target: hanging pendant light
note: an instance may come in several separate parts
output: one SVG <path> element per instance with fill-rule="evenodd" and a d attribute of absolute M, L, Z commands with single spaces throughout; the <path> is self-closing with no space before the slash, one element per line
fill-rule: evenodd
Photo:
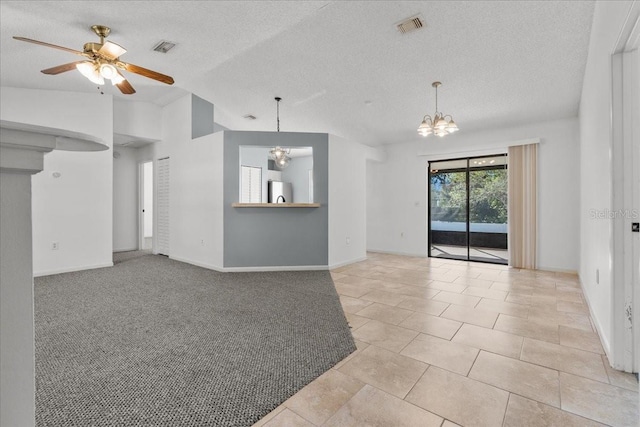
<path fill-rule="evenodd" d="M 272 160 L 276 161 L 277 160 L 285 155 L 286 155 L 286 150 L 285 150 L 279 146 L 275 146 L 277 147 L 271 149 L 269 153 Z"/>
<path fill-rule="evenodd" d="M 432 83 L 432 87 L 434 87 L 436 92 L 436 110 L 434 116 L 425 115 L 417 130 L 420 135 L 425 137 L 431 134 L 434 134 L 440 137 L 450 134 L 459 130 L 451 115 L 445 115 L 438 111 L 438 101 L 437 94 L 438 88 L 442 83 L 437 81 Z"/>
<path fill-rule="evenodd" d="M 290 149 L 283 149 L 281 146 L 277 146 L 269 150 L 270 157 L 275 162 L 277 169 L 283 169 L 289 165 L 291 158 L 287 155 L 290 154 Z M 279 105 L 281 99 L 280 97 L 276 97 L 275 99 L 277 103 L 277 132 L 280 132 Z"/>

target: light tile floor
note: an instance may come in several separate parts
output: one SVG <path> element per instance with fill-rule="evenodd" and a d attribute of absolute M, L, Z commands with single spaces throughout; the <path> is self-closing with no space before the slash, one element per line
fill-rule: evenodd
<path fill-rule="evenodd" d="M 511 269 L 505 266 L 438 259 L 416 258 L 370 253 L 369 260 L 334 270 L 332 274 L 356 343 L 358 350 L 289 399 L 260 421 L 255 426 L 443 426 L 638 426 L 638 383 L 635 376 L 611 369 L 594 328 L 576 276 L 551 272 Z"/>

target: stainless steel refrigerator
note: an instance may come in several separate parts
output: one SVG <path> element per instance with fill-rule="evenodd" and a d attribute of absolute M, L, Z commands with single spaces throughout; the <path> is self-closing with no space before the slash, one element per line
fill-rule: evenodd
<path fill-rule="evenodd" d="M 288 182 L 274 181 L 268 181 L 268 203 L 293 203 L 292 184 Z"/>

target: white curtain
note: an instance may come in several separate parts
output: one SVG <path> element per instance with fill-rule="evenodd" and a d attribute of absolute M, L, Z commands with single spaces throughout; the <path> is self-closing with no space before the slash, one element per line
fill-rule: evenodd
<path fill-rule="evenodd" d="M 508 147 L 508 237 L 509 265 L 516 268 L 536 269 L 537 233 L 537 144 Z"/>

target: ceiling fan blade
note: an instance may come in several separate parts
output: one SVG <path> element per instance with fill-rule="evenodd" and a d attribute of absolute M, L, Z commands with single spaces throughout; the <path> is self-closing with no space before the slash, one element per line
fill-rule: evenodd
<path fill-rule="evenodd" d="M 148 69 L 138 66 L 132 64 L 124 63 L 119 63 L 124 69 L 130 72 L 141 75 L 145 77 L 153 79 L 164 83 L 170 85 L 174 84 L 174 79 L 171 77 Z"/>
<path fill-rule="evenodd" d="M 79 55 L 84 56 L 86 56 L 84 52 L 64 47 L 44 42 L 27 38 L 15 36 L 13 38 L 17 40 L 37 44 L 42 46 L 49 47 L 65 51 Z"/>
<path fill-rule="evenodd" d="M 56 75 L 58 74 L 76 69 L 76 65 L 86 61 L 76 61 L 78 62 L 74 62 L 61 65 L 47 69 L 43 70 L 41 70 L 42 73 L 50 75 Z"/>
<path fill-rule="evenodd" d="M 133 88 L 129 82 L 126 79 L 121 82 L 117 84 L 116 85 L 123 94 L 131 94 L 136 93 L 135 89 Z"/>
<path fill-rule="evenodd" d="M 118 44 L 113 43 L 109 41 L 105 41 L 102 47 L 98 50 L 98 54 L 99 54 L 107 58 L 112 60 L 117 58 L 128 51 Z"/>

